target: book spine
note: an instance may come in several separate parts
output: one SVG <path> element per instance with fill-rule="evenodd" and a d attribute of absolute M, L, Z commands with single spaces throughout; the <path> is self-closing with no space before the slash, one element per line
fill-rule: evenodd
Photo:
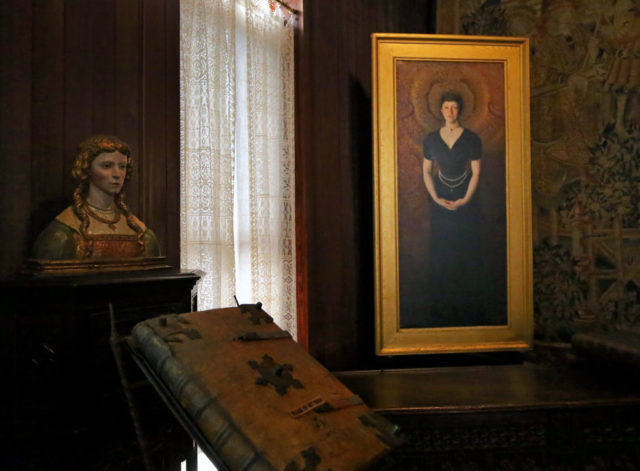
<path fill-rule="evenodd" d="M 196 427 L 207 443 L 198 443 L 208 456 L 207 448 L 216 456 L 220 457 L 230 470 L 257 471 L 276 471 L 273 466 L 255 446 L 234 422 L 232 418 L 216 399 L 188 368 L 175 357 L 170 347 L 148 322 L 142 322 L 134 327 L 132 334 L 136 348 L 142 355 L 155 373 L 178 402 L 188 421 Z"/>

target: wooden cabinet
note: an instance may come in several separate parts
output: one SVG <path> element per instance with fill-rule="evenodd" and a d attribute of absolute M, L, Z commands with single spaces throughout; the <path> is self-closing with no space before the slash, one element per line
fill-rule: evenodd
<path fill-rule="evenodd" d="M 190 312 L 196 309 L 196 288 L 200 275 L 195 272 L 169 269 L 107 274 L 37 277 L 15 276 L 2 282 L 2 326 L 0 338 L 3 365 L 1 382 L 4 396 L 1 421 L 11 425 L 0 430 L 0 443 L 9 444 L 9 453 L 0 458 L 0 469 L 134 469 L 143 467 L 140 446 L 110 342 L 111 328 L 109 304 L 113 306 L 116 332 L 123 336 L 130 334 L 133 325 L 144 319 L 168 313 Z M 125 352 L 122 356 L 127 389 L 139 415 L 140 431 L 148 436 L 155 469 L 179 469 L 179 461 L 190 446 L 190 442 Z M 1 466 L 4 459 L 9 460 L 8 466 Z"/>

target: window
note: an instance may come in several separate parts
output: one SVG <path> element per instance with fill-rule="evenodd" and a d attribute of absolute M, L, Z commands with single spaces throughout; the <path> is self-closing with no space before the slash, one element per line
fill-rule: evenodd
<path fill-rule="evenodd" d="M 260 301 L 281 327 L 296 336 L 295 301 L 294 147 L 293 26 L 268 0 L 181 0 L 181 257 L 183 268 L 204 270 L 205 274 L 199 289 L 199 308 L 204 309 L 234 305 L 234 294 L 241 303 Z"/>

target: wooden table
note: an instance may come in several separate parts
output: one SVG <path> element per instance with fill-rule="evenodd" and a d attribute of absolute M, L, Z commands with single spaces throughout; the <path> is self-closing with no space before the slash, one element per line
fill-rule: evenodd
<path fill-rule="evenodd" d="M 562 367 L 524 363 L 517 365 L 485 366 L 386 371 L 365 371 L 336 373 L 338 378 L 375 410 L 403 428 L 408 441 L 397 455 L 406 470 L 463 470 L 592 469 L 640 469 L 640 390 L 636 381 L 605 374 L 596 374 L 583 365 Z"/>

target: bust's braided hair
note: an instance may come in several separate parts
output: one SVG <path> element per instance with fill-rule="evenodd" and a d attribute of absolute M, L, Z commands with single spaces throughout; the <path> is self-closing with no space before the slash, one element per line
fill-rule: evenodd
<path fill-rule="evenodd" d="M 86 208 L 86 199 L 89 187 L 91 162 L 102 153 L 119 152 L 127 157 L 127 168 L 125 178 L 125 182 L 131 178 L 132 170 L 132 161 L 130 148 L 126 143 L 114 136 L 106 135 L 95 135 L 80 143 L 77 150 L 77 154 L 72 167 L 72 174 L 78 183 L 73 196 L 74 200 L 73 211 L 80 221 L 79 231 L 83 241 L 80 256 L 84 258 L 91 255 L 93 248 L 93 242 L 88 233 L 90 218 Z M 144 231 L 136 222 L 126 203 L 123 190 L 114 197 L 115 206 L 125 215 L 128 225 L 136 232 L 141 254 L 145 249 L 145 243 L 143 239 Z"/>

